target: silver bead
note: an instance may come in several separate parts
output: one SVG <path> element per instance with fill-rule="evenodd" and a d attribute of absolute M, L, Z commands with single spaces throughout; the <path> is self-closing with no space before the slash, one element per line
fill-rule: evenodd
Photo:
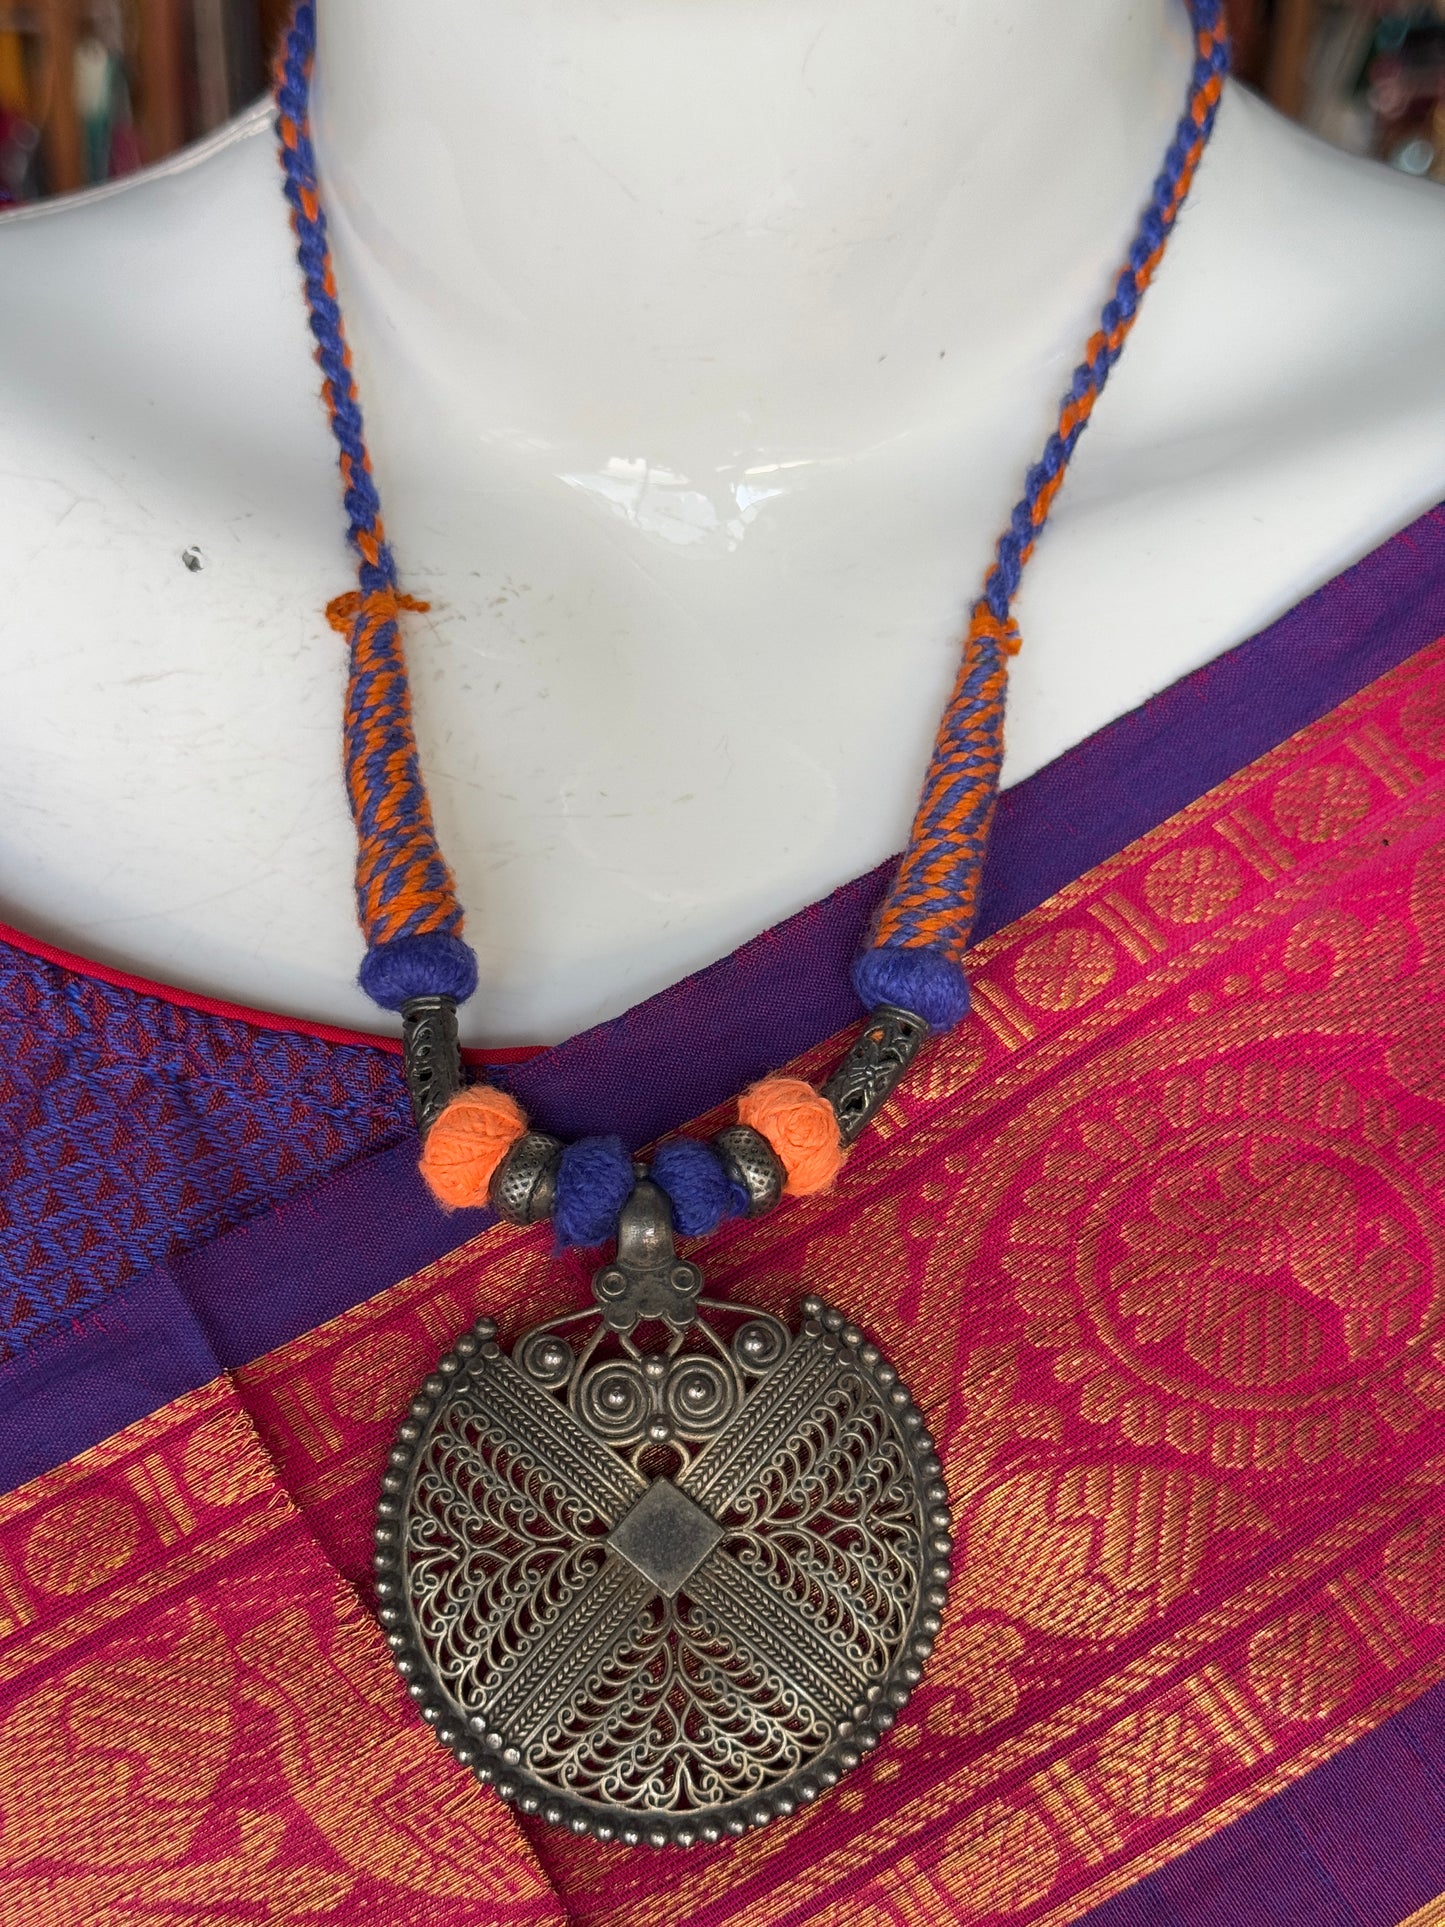
<path fill-rule="evenodd" d="M 555 1199 L 557 1170 L 563 1147 L 559 1140 L 542 1132 L 527 1132 L 512 1148 L 494 1174 L 489 1189 L 489 1202 L 498 1215 L 512 1224 L 527 1225 L 550 1217 Z"/>
<path fill-rule="evenodd" d="M 851 1145 L 884 1104 L 908 1070 L 928 1036 L 928 1025 L 914 1014 L 895 1006 L 881 1005 L 875 1009 L 841 1065 L 821 1089 L 833 1106 L 844 1145 Z"/>
<path fill-rule="evenodd" d="M 781 1197 L 786 1178 L 784 1167 L 768 1142 L 760 1133 L 748 1126 L 736 1125 L 719 1132 L 711 1141 L 712 1147 L 731 1179 L 743 1187 L 749 1198 L 748 1217 L 756 1217 L 773 1208 Z"/>
<path fill-rule="evenodd" d="M 409 999 L 402 1007 L 403 1057 L 404 1073 L 416 1125 L 424 1134 L 463 1085 L 459 1048 L 456 1003 L 448 996 L 421 996 Z"/>

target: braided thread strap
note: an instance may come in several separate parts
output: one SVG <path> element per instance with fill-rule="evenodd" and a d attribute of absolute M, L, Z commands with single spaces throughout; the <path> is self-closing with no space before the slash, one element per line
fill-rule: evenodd
<path fill-rule="evenodd" d="M 1023 573 L 1060 488 L 1070 459 L 1138 316 L 1143 294 L 1152 281 L 1213 126 L 1229 59 L 1221 0 L 1186 0 L 1196 36 L 1187 103 L 1116 285 L 1061 404 L 1058 421 L 996 548 L 995 560 L 967 631 L 959 673 L 941 722 L 906 849 L 866 949 L 855 964 L 854 983 L 870 1008 L 887 1002 L 914 1011 L 934 1029 L 950 1029 L 968 1009 L 967 983 L 961 965 L 978 906 L 983 859 L 996 802 L 1003 751 L 1007 659 L 1020 645 L 1011 610 Z"/>
<path fill-rule="evenodd" d="M 403 1012 L 412 1098 L 424 1135 L 422 1170 L 438 1201 L 451 1208 L 489 1205 L 518 1224 L 552 1216 L 560 1244 L 600 1242 L 612 1234 L 638 1174 L 619 1138 L 598 1136 L 567 1146 L 531 1129 L 512 1097 L 485 1084 L 462 1088 L 453 1010 L 474 990 L 477 976 L 451 874 L 440 852 L 419 765 L 399 623 L 400 612 L 426 606 L 400 593 L 365 447 L 363 425 L 333 274 L 308 121 L 316 19 L 312 0 L 299 0 L 276 67 L 277 129 L 312 332 L 338 455 L 351 545 L 358 558 L 358 589 L 332 603 L 327 615 L 350 641 L 344 767 L 358 837 L 357 906 L 368 949 L 359 980 L 376 1002 Z M 1063 400 L 1057 424 L 1009 520 L 965 638 L 959 672 L 938 732 L 907 848 L 853 979 L 873 1018 L 824 1092 L 794 1078 L 766 1078 L 739 1101 L 739 1122 L 708 1144 L 678 1138 L 660 1147 L 652 1170 L 684 1235 L 704 1235 L 725 1217 L 758 1214 L 785 1193 L 808 1196 L 831 1186 L 850 1142 L 891 1092 L 931 1030 L 950 1029 L 969 1009 L 962 959 L 973 923 L 1002 762 L 1007 660 L 1020 646 L 1011 606 L 1070 459 L 1137 316 L 1213 126 L 1228 60 L 1220 0 L 1186 0 L 1196 35 L 1187 104 L 1119 278 Z"/>
<path fill-rule="evenodd" d="M 301 0 L 282 44 L 276 71 L 276 122 L 284 179 L 324 398 L 337 447 L 350 545 L 358 559 L 358 590 L 333 602 L 327 615 L 350 639 L 344 730 L 346 787 L 358 840 L 356 891 L 359 920 L 368 948 L 359 976 L 363 988 L 382 1007 L 398 1010 L 415 996 L 448 996 L 460 1003 L 476 988 L 476 958 L 461 938 L 463 915 L 452 876 L 438 845 L 419 761 L 399 625 L 400 611 L 426 606 L 400 594 L 366 448 L 363 420 L 337 295 L 309 125 L 309 91 L 316 33 L 312 0 Z"/>

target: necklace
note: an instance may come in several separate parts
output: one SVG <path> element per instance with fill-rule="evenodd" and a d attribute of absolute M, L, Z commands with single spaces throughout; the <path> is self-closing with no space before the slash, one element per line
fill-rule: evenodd
<path fill-rule="evenodd" d="M 853 1144 L 933 1034 L 967 1015 L 966 953 L 1002 758 L 1006 661 L 1020 646 L 1011 604 L 1075 447 L 1136 318 L 1212 128 L 1228 59 L 1220 0 L 1187 0 L 1196 49 L 1185 108 L 1127 257 L 974 607 L 906 850 L 853 976 L 868 1021 L 823 1088 L 769 1076 L 738 1100 L 737 1122 L 707 1141 L 674 1136 L 637 1164 L 617 1137 L 563 1144 L 530 1126 L 510 1094 L 463 1081 L 456 1014 L 478 976 L 421 777 L 399 628 L 406 597 L 385 535 L 333 275 L 308 121 L 315 5 L 301 0 L 277 63 L 277 129 L 312 331 L 334 434 L 359 585 L 327 611 L 349 643 L 344 769 L 357 835 L 362 988 L 402 1019 L 404 1064 L 427 1183 L 444 1207 L 485 1206 L 519 1226 L 551 1219 L 559 1246 L 616 1246 L 593 1276 L 593 1305 L 524 1330 L 506 1350 L 487 1316 L 460 1337 L 416 1393 L 391 1449 L 375 1526 L 378 1613 L 409 1694 L 457 1762 L 524 1812 L 600 1839 L 662 1846 L 732 1838 L 819 1797 L 881 1741 L 919 1680 L 941 1625 L 953 1547 L 951 1512 L 934 1443 L 895 1368 L 843 1313 L 809 1296 L 796 1332 L 768 1312 L 705 1298 L 702 1272 L 673 1242 L 828 1189 Z"/>

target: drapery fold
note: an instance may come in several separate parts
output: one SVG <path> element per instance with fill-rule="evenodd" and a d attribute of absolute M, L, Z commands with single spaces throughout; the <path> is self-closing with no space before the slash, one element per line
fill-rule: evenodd
<path fill-rule="evenodd" d="M 586 1290 L 586 1265 L 552 1259 L 544 1232 L 495 1227 L 398 1284 L 167 1405 L 1 1501 L 0 1920 L 79 1922 L 158 1894 L 178 1919 L 526 1920 L 563 1917 L 595 1927 L 1062 1924 L 1251 1809 L 1445 1675 L 1445 640 L 1426 649 L 988 939 L 974 957 L 976 1022 L 934 1048 L 855 1152 L 835 1195 L 725 1230 L 706 1249 L 710 1290 L 784 1311 L 815 1289 L 884 1338 L 938 1438 L 961 1527 L 955 1584 L 934 1664 L 885 1748 L 817 1807 L 729 1847 L 644 1856 L 516 1823 L 456 1769 L 408 1714 L 364 1609 L 372 1502 L 396 1414 L 437 1351 L 482 1308 L 511 1334 Z"/>
<path fill-rule="evenodd" d="M 0 1490 L 39 1474 L 221 1369 L 243 1365 L 455 1247 L 489 1221 L 484 1213 L 442 1214 L 419 1181 L 393 1045 L 143 982 L 0 925 Z M 1261 631 L 1066 752 L 1001 797 L 985 871 L 978 936 L 995 933 L 1445 632 L 1445 509 L 1422 516 Z M 617 1129 L 632 1146 L 675 1128 L 849 1022 L 857 1008 L 848 965 L 888 878 L 885 864 L 617 1019 L 489 1075 L 514 1090 L 538 1124 L 564 1137 Z"/>
<path fill-rule="evenodd" d="M 280 1484 L 235 1386 L 222 1377 L 176 1400 L 70 1464 L 0 1501 L 0 1921 L 7 1927 L 130 1927 L 143 1921 L 347 1921 L 348 1927 L 555 1926 L 565 1915 L 505 1809 L 476 1799 L 408 1710 L 369 1614 L 326 1557 Z"/>

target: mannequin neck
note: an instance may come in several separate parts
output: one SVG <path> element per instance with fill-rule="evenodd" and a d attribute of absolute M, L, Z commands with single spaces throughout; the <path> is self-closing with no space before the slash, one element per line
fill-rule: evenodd
<path fill-rule="evenodd" d="M 956 422 L 1043 359 L 1072 361 L 1144 201 L 1181 101 L 1190 37 L 1181 0 L 849 0 L 460 0 L 321 0 L 315 126 L 344 298 L 362 366 L 363 392 L 435 389 L 451 427 L 495 444 L 626 454 L 697 468 L 759 455 L 805 462 L 898 436 L 944 412 Z"/>

